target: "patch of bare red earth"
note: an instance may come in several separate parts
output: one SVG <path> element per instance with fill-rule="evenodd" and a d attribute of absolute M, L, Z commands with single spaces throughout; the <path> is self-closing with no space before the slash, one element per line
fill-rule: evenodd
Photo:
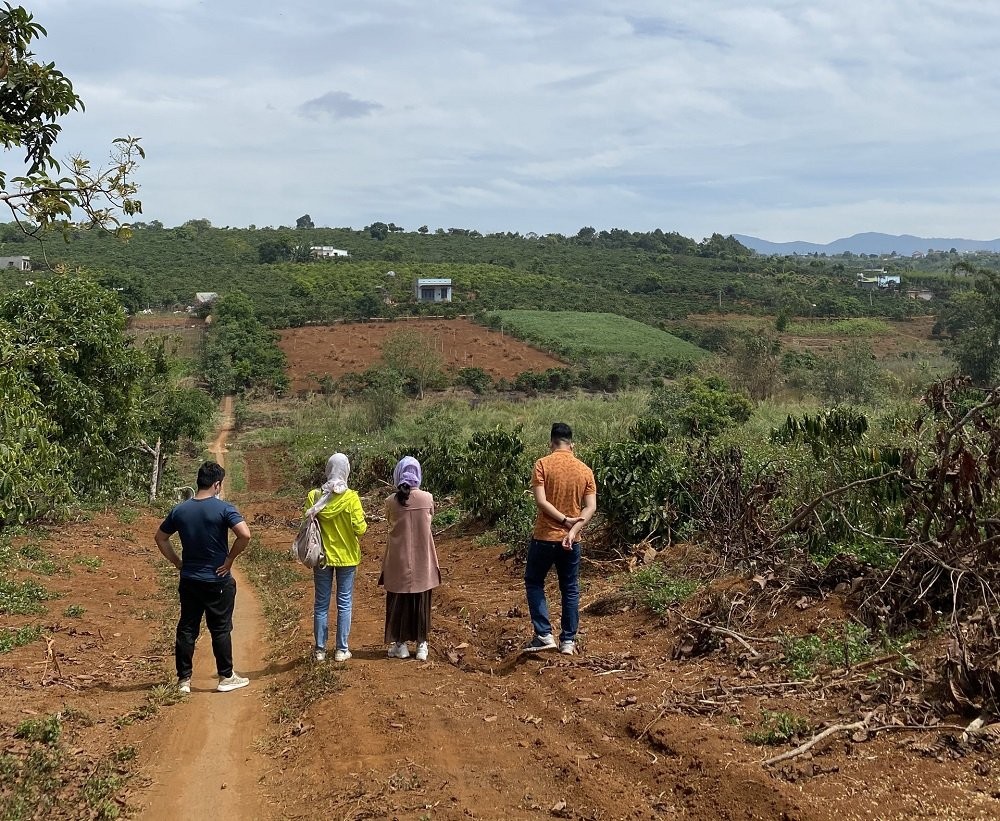
<path fill-rule="evenodd" d="M 128 721 L 145 704 L 152 686 L 165 682 L 173 659 L 166 656 L 163 629 L 169 618 L 157 578 L 158 553 L 151 545 L 151 536 L 161 520 L 155 513 L 145 514 L 125 524 L 115 513 L 98 513 L 89 520 L 70 521 L 43 534 L 13 539 L 15 551 L 30 542 L 40 547 L 42 556 L 55 564 L 55 572 L 46 576 L 27 568 L 15 574 L 18 580 L 32 579 L 58 598 L 47 601 L 44 616 L 3 616 L 3 626 L 15 628 L 41 622 L 48 636 L 0 656 L 0 725 L 4 746 L 11 750 L 16 744 L 11 731 L 22 722 L 60 712 L 64 720 L 64 739 L 72 749 L 72 760 L 80 775 L 91 772 L 114 751 L 129 746 L 141 746 L 155 726 L 156 719 Z M 51 818 L 81 818 L 86 811 L 82 801 L 60 804 Z M 132 796 L 131 790 L 118 798 L 126 804 Z"/>
<path fill-rule="evenodd" d="M 282 330 L 280 344 L 288 360 L 288 371 L 294 392 L 319 389 L 318 380 L 326 376 L 337 378 L 348 373 L 359 373 L 380 361 L 383 343 L 391 336 L 404 331 L 418 334 L 441 358 L 444 367 L 455 370 L 465 367 L 480 367 L 494 378 L 512 378 L 523 371 L 539 372 L 564 366 L 559 360 L 501 332 L 478 325 L 465 318 L 434 320 L 412 320 L 389 322 L 346 323 L 329 326 L 311 326 Z"/>

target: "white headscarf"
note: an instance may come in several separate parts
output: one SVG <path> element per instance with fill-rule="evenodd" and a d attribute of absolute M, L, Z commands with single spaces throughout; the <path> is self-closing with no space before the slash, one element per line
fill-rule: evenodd
<path fill-rule="evenodd" d="M 326 466 L 326 473 L 327 481 L 322 485 L 323 494 L 340 494 L 348 489 L 347 481 L 350 471 L 350 465 L 348 457 L 341 453 L 335 453 L 328 460 Z"/>
<path fill-rule="evenodd" d="M 309 515 L 315 516 L 325 507 L 332 495 L 344 493 L 348 489 L 347 481 L 350 471 L 350 464 L 347 456 L 341 453 L 335 453 L 328 459 L 325 471 L 327 480 L 322 486 L 320 495 L 308 512 Z"/>

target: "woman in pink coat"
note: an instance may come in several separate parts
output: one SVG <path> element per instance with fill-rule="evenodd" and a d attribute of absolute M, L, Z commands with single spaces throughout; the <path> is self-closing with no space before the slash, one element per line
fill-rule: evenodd
<path fill-rule="evenodd" d="M 388 541 L 383 560 L 380 582 L 386 589 L 385 641 L 390 645 L 388 657 L 402 659 L 409 658 L 408 640 L 416 643 L 416 659 L 423 661 L 428 657 L 428 636 L 431 624 L 431 592 L 442 581 L 431 526 L 434 509 L 433 495 L 418 488 L 421 482 L 421 468 L 417 460 L 407 455 L 395 466 L 392 482 L 397 491 L 386 500 L 386 516 L 388 524 Z"/>

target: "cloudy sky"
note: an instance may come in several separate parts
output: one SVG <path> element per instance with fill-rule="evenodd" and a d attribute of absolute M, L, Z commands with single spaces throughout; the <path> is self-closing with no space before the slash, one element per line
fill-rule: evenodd
<path fill-rule="evenodd" d="M 573 233 L 581 227 L 675 230 L 698 239 L 714 231 L 823 242 L 864 230 L 985 239 L 1000 236 L 1000 63 L 994 53 L 1000 29 L 1000 4 L 968 0 L 841 0 L 746 2 L 695 0 L 411 2 L 207 0 L 24 0 L 50 35 L 35 50 L 71 77 L 87 111 L 67 119 L 58 150 L 101 160 L 116 135 L 140 135 L 148 155 L 139 172 L 145 217 L 174 225 L 206 217 L 215 225 L 290 225 L 307 212 L 317 225 L 360 227 L 379 219 L 412 230 L 419 226 Z"/>

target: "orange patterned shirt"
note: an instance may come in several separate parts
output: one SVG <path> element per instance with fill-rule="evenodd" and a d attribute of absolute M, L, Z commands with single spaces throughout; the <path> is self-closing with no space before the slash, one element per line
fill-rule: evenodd
<path fill-rule="evenodd" d="M 535 462 L 532 480 L 532 487 L 544 486 L 546 500 L 565 515 L 572 518 L 580 515 L 584 497 L 596 493 L 596 483 L 591 469 L 567 450 L 557 450 Z M 561 541 L 569 529 L 538 510 L 532 535 L 536 539 L 546 541 Z"/>

